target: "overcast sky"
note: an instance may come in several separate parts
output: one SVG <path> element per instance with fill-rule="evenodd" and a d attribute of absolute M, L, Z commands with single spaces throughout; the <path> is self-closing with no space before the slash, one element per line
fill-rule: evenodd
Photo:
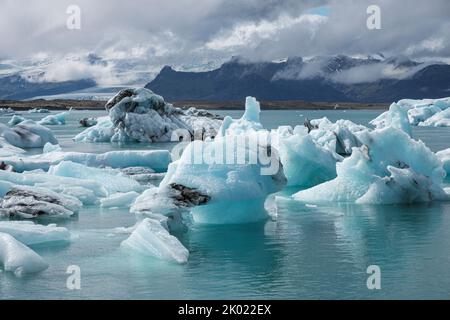
<path fill-rule="evenodd" d="M 272 60 L 292 56 L 303 56 L 345 54 L 365 54 L 406 55 L 416 58 L 450 57 L 450 0 L 368 0 L 171 0 L 68 0 L 0 0 L 0 59 L 77 55 L 93 52 L 107 59 L 134 59 L 155 68 L 168 64 L 177 66 L 199 64 L 228 58 L 235 55 L 257 60 Z M 370 30 L 366 27 L 367 7 L 372 4 L 380 5 L 382 30 Z M 69 30 L 66 26 L 68 5 L 77 4 L 81 10 L 81 30 Z"/>

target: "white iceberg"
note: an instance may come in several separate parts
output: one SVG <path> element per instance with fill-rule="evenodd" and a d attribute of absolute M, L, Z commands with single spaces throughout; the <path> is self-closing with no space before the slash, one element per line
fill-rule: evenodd
<path fill-rule="evenodd" d="M 66 118 L 68 114 L 68 112 L 62 112 L 57 114 L 51 115 L 49 115 L 38 121 L 39 124 L 44 125 L 64 125 L 66 122 Z"/>
<path fill-rule="evenodd" d="M 392 127 L 403 131 L 411 137 L 412 133 L 407 111 L 402 109 L 398 104 L 394 103 L 390 105 L 389 111 L 385 112 L 375 119 L 369 123 L 373 125 L 378 129 L 386 127 Z"/>
<path fill-rule="evenodd" d="M 62 151 L 62 148 L 57 144 L 46 143 L 43 148 L 43 153 L 48 153 L 56 151 Z"/>
<path fill-rule="evenodd" d="M 74 137 L 73 140 L 77 142 L 110 142 L 112 137 L 114 134 L 114 127 L 112 122 L 109 116 L 105 116 L 97 118 L 97 123 L 94 125 L 89 127 Z"/>
<path fill-rule="evenodd" d="M 419 124 L 419 126 L 423 126 L 444 127 L 450 127 L 450 108 L 447 109 L 435 114 Z"/>
<path fill-rule="evenodd" d="M 70 241 L 70 232 L 66 228 L 62 227 L 57 227 L 56 225 L 52 224 L 46 226 L 35 223 L 31 221 L 0 221 L 0 233 L 4 233 L 8 234 L 12 236 L 19 241 L 26 245 L 32 245 L 48 243 L 59 242 L 66 242 Z"/>
<path fill-rule="evenodd" d="M 15 157 L 17 156 L 25 153 L 25 150 L 19 148 L 12 145 L 8 142 L 2 137 L 0 137 L 0 153 L 1 161 L 3 162 L 5 158 L 11 157 Z"/>
<path fill-rule="evenodd" d="M 286 180 L 280 160 L 268 141 L 262 138 L 267 136 L 267 132 L 261 131 L 261 137 L 254 128 L 263 128 L 255 122 L 259 119 L 259 107 L 255 106 L 256 100 L 247 98 L 246 112 L 241 120 L 225 120 L 219 134 L 214 141 L 195 141 L 188 144 L 177 161 L 172 162 L 163 180 L 158 188 L 151 189 L 138 198 L 132 208 L 132 212 L 150 212 L 166 214 L 179 210 L 189 210 L 195 223 L 221 224 L 244 223 L 257 221 L 269 217 L 263 205 L 267 196 L 280 190 L 285 186 Z"/>
<path fill-rule="evenodd" d="M 405 99 L 398 101 L 395 105 L 401 110 L 406 113 L 410 124 L 414 126 L 431 126 L 440 127 L 450 126 L 450 96 L 449 98 L 435 99 L 425 99 L 421 100 Z M 371 122 L 375 126 L 378 128 L 384 127 L 383 124 L 391 111 L 386 111 Z"/>
<path fill-rule="evenodd" d="M 21 173 L 11 172 L 0 170 L 0 180 L 6 185 L 12 186 L 17 185 L 40 187 L 53 190 L 56 192 L 66 192 L 63 190 L 72 190 L 77 187 L 85 189 L 85 193 L 90 191 L 97 197 L 105 197 L 109 194 L 102 184 L 96 181 L 65 177 L 56 176 L 45 173 L 27 172 Z M 6 190 L 5 193 L 11 189 Z"/>
<path fill-rule="evenodd" d="M 141 191 L 142 187 L 138 182 L 125 176 L 119 171 L 112 169 L 101 169 L 87 166 L 69 161 L 63 161 L 58 164 L 50 167 L 48 173 L 52 175 L 64 177 L 69 177 L 78 179 L 95 181 L 99 183 L 107 190 L 109 194 L 120 192 Z"/>
<path fill-rule="evenodd" d="M 30 171 L 40 169 L 47 171 L 52 165 L 56 165 L 64 161 L 68 161 L 85 165 L 89 167 L 100 167 L 119 168 L 138 167 L 149 168 L 156 172 L 165 172 L 172 159 L 169 151 L 165 150 L 138 150 L 112 151 L 101 154 L 73 152 L 62 152 L 58 146 L 49 143 L 44 146 L 44 153 L 32 156 L 17 156 L 13 153 L 5 153 L 11 155 L 2 159 L 5 163 L 10 164 L 18 172 Z"/>
<path fill-rule="evenodd" d="M 182 264 L 188 262 L 189 252 L 180 242 L 177 238 L 169 234 L 169 232 L 162 226 L 160 222 L 152 219 L 147 218 L 142 221 L 132 233 L 129 238 L 122 242 L 121 246 L 125 248 L 146 256 L 154 257 L 159 259 Z"/>
<path fill-rule="evenodd" d="M 25 118 L 19 115 L 13 115 L 9 122 L 7 123 L 11 126 L 14 126 L 26 120 Z"/>
<path fill-rule="evenodd" d="M 450 178 L 450 148 L 444 150 L 442 150 L 436 153 L 437 156 L 443 164 L 445 170 L 447 174 L 447 178 Z"/>
<path fill-rule="evenodd" d="M 24 274 L 35 273 L 46 270 L 49 266 L 37 253 L 20 242 L 10 235 L 5 233 L 0 233 L 0 261 L 3 265 L 3 269 L 9 272 L 13 272 L 16 276 L 20 276 Z"/>
<path fill-rule="evenodd" d="M 412 139 L 403 131 L 390 127 L 369 132 L 364 130 L 357 136 L 364 145 L 359 148 L 354 148 L 351 156 L 337 164 L 337 178 L 321 184 L 312 188 L 301 191 L 292 196 L 296 199 L 307 203 L 328 202 L 332 201 L 341 202 L 372 203 L 406 203 L 439 200 L 447 200 L 448 197 L 441 186 L 445 175 L 442 164 L 434 153 L 429 150 L 423 143 Z"/>
<path fill-rule="evenodd" d="M 288 181 L 287 186 L 310 187 L 332 179 L 336 177 L 336 164 L 337 160 L 329 150 L 319 145 L 313 140 L 312 136 L 306 133 L 297 133 L 286 137 L 278 136 L 278 150 L 283 167 L 285 175 Z"/>
<path fill-rule="evenodd" d="M 108 101 L 105 107 L 109 113 L 109 117 L 98 119 L 98 123 L 79 134 L 73 139 L 77 141 L 102 142 L 108 141 L 115 142 L 127 142 L 131 141 L 144 142 L 166 142 L 171 141 L 172 135 L 175 130 L 184 129 L 189 131 L 193 137 L 198 130 L 204 138 L 215 135 L 221 123 L 216 117 L 206 112 L 200 113 L 191 110 L 186 112 L 165 102 L 163 98 L 144 88 L 130 89 L 121 90 L 118 94 Z"/>
<path fill-rule="evenodd" d="M 16 147 L 21 148 L 41 148 L 48 142 L 54 144 L 58 144 L 57 140 L 49 129 L 43 126 L 38 124 L 31 120 L 26 120 L 15 126 L 10 128 L 0 123 L 0 137 L 2 137 L 10 144 Z"/>
<path fill-rule="evenodd" d="M 43 108 L 34 108 L 29 110 L 28 109 L 28 113 L 48 113 L 51 112 L 47 109 Z"/>

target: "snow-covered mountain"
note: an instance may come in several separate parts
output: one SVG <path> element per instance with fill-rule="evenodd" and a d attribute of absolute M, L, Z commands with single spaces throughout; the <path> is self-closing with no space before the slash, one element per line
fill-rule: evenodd
<path fill-rule="evenodd" d="M 199 58 L 186 59 L 182 64 L 171 67 L 167 66 L 162 68 L 159 61 L 151 62 L 142 56 L 130 57 L 118 55 L 109 55 L 107 59 L 93 53 L 88 54 L 56 57 L 37 55 L 27 59 L 0 61 L 0 99 L 56 99 L 107 100 L 124 87 L 140 87 L 144 85 L 171 100 L 240 100 L 251 94 L 265 100 L 282 100 L 380 102 L 392 101 L 405 96 L 416 98 L 447 96 L 450 89 L 449 65 L 435 62 L 419 62 L 403 57 L 393 57 L 387 58 L 380 54 L 356 57 L 341 55 L 332 56 L 294 57 L 268 62 L 256 62 L 237 57 L 223 63 L 223 58 L 219 57 L 213 59 Z"/>

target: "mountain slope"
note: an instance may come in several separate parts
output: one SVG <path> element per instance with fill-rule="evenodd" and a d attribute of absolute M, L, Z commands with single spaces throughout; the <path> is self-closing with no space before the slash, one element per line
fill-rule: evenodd
<path fill-rule="evenodd" d="M 255 96 L 263 100 L 296 100 L 330 102 L 390 102 L 405 98 L 442 97 L 450 95 L 450 65 L 441 64 L 425 65 L 403 58 L 382 60 L 371 58 L 359 59 L 343 56 L 334 57 L 318 57 L 305 61 L 301 58 L 293 58 L 283 62 L 262 62 L 255 63 L 234 59 L 215 70 L 204 72 L 178 72 L 167 66 L 162 69 L 155 79 L 145 86 L 160 94 L 170 101 L 191 100 L 204 100 L 215 101 L 240 100 L 249 95 Z M 372 81 L 347 81 L 346 75 L 356 75 L 365 80 L 366 74 L 374 71 L 380 73 L 379 78 Z M 395 77 L 384 76 L 383 72 L 395 73 Z"/>

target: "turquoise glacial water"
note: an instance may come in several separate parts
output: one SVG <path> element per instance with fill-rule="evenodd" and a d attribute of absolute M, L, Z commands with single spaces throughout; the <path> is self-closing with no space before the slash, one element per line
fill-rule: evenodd
<path fill-rule="evenodd" d="M 33 247 L 51 266 L 40 274 L 18 278 L 6 272 L 0 272 L 0 299 L 345 299 L 450 298 L 450 203 L 439 203 L 415 205 L 391 205 L 371 206 L 340 204 L 333 203 L 316 207 L 308 207 L 295 201 L 283 200 L 278 203 L 278 219 L 255 224 L 218 226 L 195 225 L 186 233 L 177 235 L 190 252 L 189 262 L 184 265 L 174 265 L 126 252 L 118 246 L 128 236 L 111 233 L 114 228 L 134 225 L 136 218 L 126 210 L 104 210 L 97 207 L 84 207 L 76 218 L 61 223 L 75 235 L 73 241 L 66 246 Z M 266 127 L 272 128 L 284 124 L 294 125 L 303 123 L 304 117 L 315 118 L 326 116 L 332 120 L 343 118 L 365 125 L 381 111 L 300 111 L 263 111 L 262 121 Z M 52 127 L 65 151 L 102 152 L 120 148 L 153 149 L 171 148 L 172 144 L 137 144 L 125 147 L 109 144 L 75 144 L 70 140 L 80 129 L 76 121 L 83 117 L 103 114 L 77 111 L 72 113 L 67 125 Z M 421 139 L 434 151 L 450 147 L 450 128 L 415 128 L 414 137 Z M 81 290 L 66 289 L 67 269 L 71 264 L 81 267 Z M 366 271 L 369 265 L 379 265 L 381 270 L 381 290 L 368 290 L 366 284 L 368 275 Z M 223 111 L 219 113 L 238 117 L 242 112 Z M 282 194 L 290 194 L 297 190 L 284 190 Z M 37 120 L 44 115 L 30 115 Z M 0 118 L 1 123 L 10 119 Z"/>

